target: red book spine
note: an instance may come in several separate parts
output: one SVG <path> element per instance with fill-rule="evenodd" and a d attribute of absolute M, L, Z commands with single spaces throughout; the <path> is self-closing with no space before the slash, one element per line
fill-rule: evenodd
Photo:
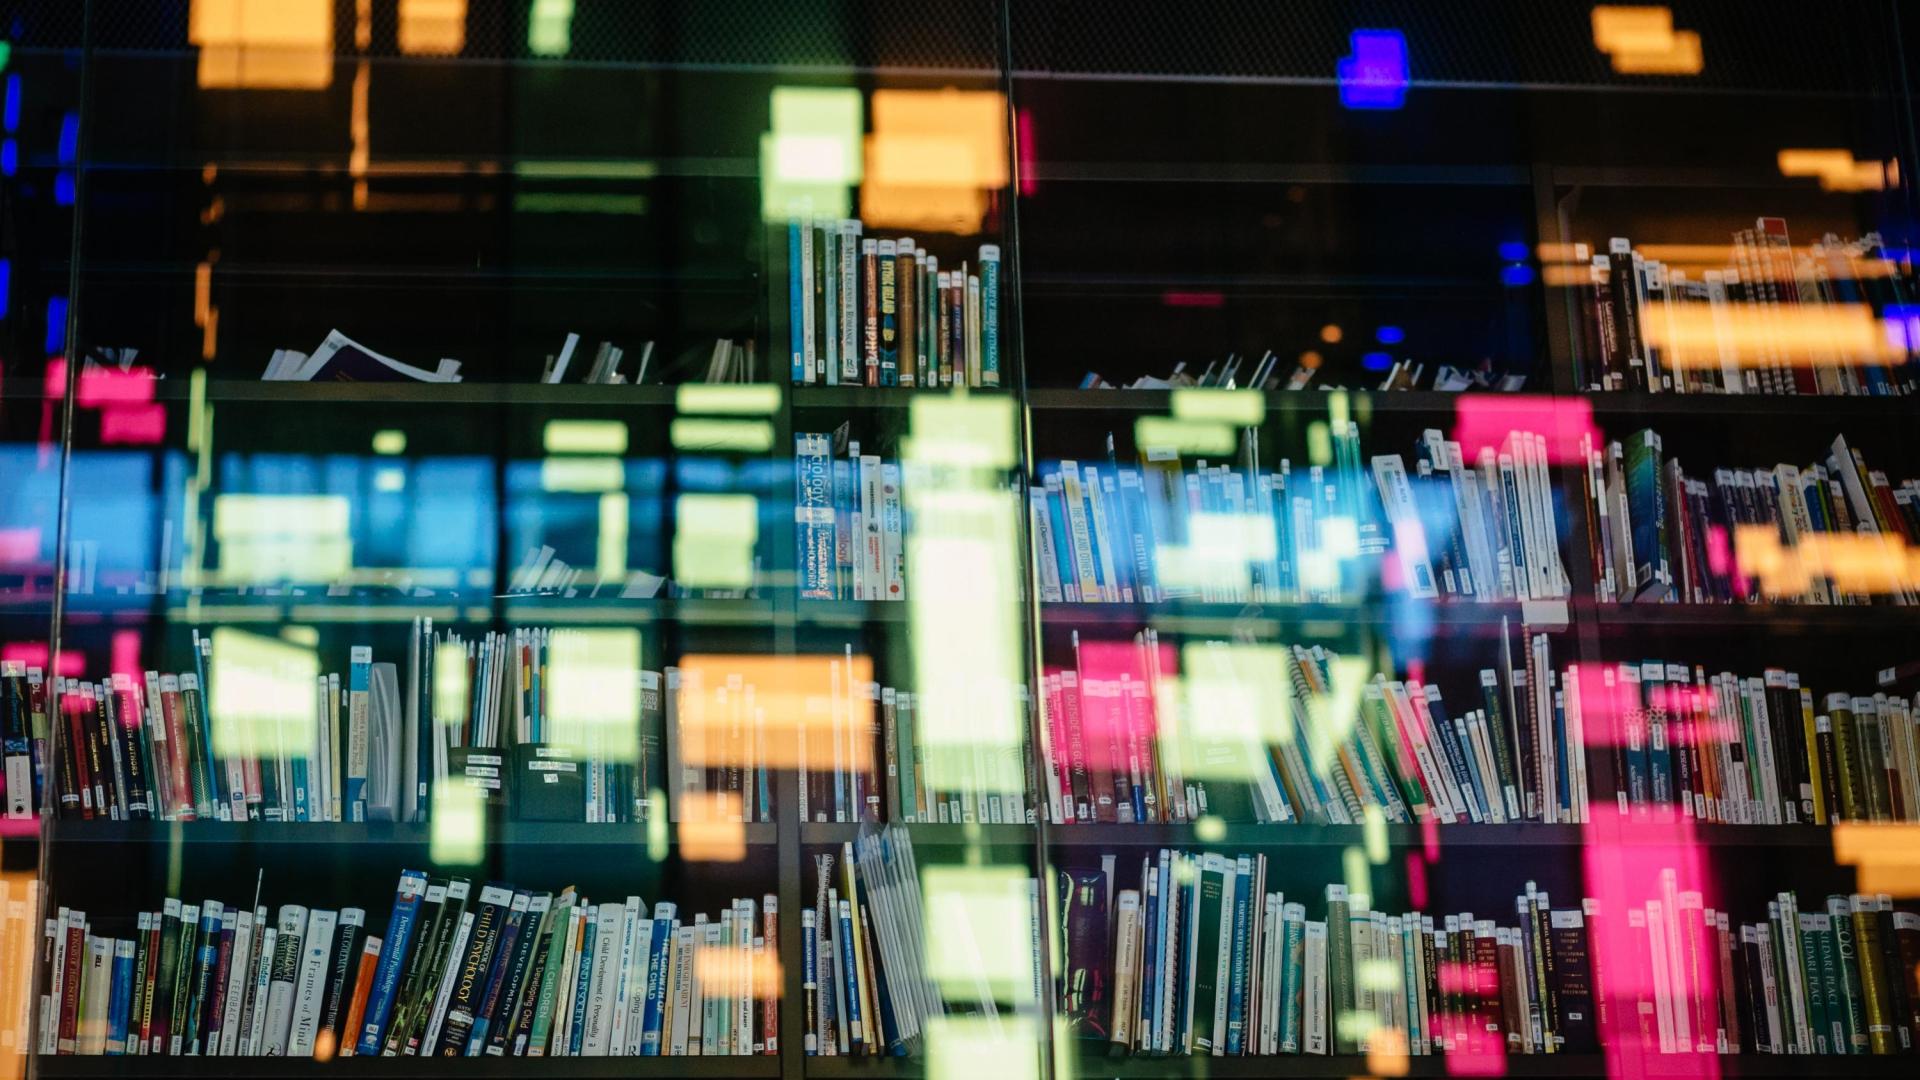
<path fill-rule="evenodd" d="M 174 817 L 181 820 L 193 820 L 196 815 L 190 785 L 190 766 L 187 759 L 187 746 L 182 722 L 180 694 L 177 690 L 163 691 L 161 696 L 163 719 L 167 732 L 167 750 L 169 757 L 168 782 L 170 787 L 168 798 Z"/>
<path fill-rule="evenodd" d="M 86 960 L 86 931 L 83 912 L 70 912 L 66 929 L 67 938 L 57 1036 L 58 1040 L 57 1054 L 72 1054 L 76 1051 L 78 1018 L 82 986 L 82 977 Z"/>
<path fill-rule="evenodd" d="M 92 778 L 90 774 L 88 748 L 90 744 L 86 720 L 88 704 L 84 696 L 70 690 L 61 695 L 61 708 L 67 723 L 66 744 L 62 749 L 62 765 L 66 780 L 70 782 L 69 798 L 77 797 L 76 809 L 82 818 L 91 819 L 94 815 Z"/>

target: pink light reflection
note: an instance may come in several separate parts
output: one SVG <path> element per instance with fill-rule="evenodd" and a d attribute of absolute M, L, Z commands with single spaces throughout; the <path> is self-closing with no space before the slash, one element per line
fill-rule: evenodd
<path fill-rule="evenodd" d="M 1036 158 L 1034 126 L 1031 110 L 1019 108 L 1016 112 L 1016 132 L 1019 167 L 1019 193 L 1023 196 L 1031 196 L 1037 193 Z"/>
<path fill-rule="evenodd" d="M 103 406 L 101 410 L 101 441 L 106 444 L 143 445 L 156 445 L 162 442 L 165 433 L 167 420 L 165 407 L 158 404 L 117 404 Z"/>
<path fill-rule="evenodd" d="M 1629 928 L 1629 911 L 1647 912 L 1649 900 L 1668 906 L 1682 893 L 1699 892 L 1704 908 L 1717 908 L 1691 818 L 1675 816 L 1659 821 L 1630 820 L 1613 803 L 1595 802 L 1590 808 L 1590 820 L 1583 830 L 1588 893 L 1598 904 L 1588 927 L 1602 1006 L 1596 1011 L 1604 1020 L 1599 1032 L 1611 1080 L 1632 1080 L 1653 1075 L 1681 1080 L 1717 1080 L 1721 1073 L 1718 1054 L 1661 1053 L 1658 1041 L 1641 1038 L 1638 1004 L 1654 1001 L 1655 985 L 1642 931 Z M 1717 966 L 1708 964 L 1693 973 L 1698 981 L 1681 996 L 1681 1007 L 1695 1017 L 1718 1009 Z M 1673 871 L 1671 892 L 1663 879 L 1667 871 Z"/>
<path fill-rule="evenodd" d="M 156 381 L 150 369 L 135 368 L 127 371 L 112 370 L 84 372 L 79 376 L 75 399 L 83 407 L 97 407 L 112 403 L 128 403 L 149 402 L 154 399 Z"/>
<path fill-rule="evenodd" d="M 1132 642 L 1081 640 L 1078 651 L 1079 723 L 1089 769 L 1126 772 L 1133 763 L 1147 761 L 1158 736 L 1153 687 L 1149 682 L 1144 651 Z M 1170 673 L 1177 670 L 1176 650 L 1170 643 L 1160 646 L 1160 671 Z"/>
<path fill-rule="evenodd" d="M 49 646 L 44 642 L 11 642 L 0 645 L 0 660 L 24 663 L 27 667 L 39 667 L 45 670 L 48 666 Z M 85 669 L 84 656 L 75 651 L 63 651 L 57 674 L 70 677 L 79 677 Z"/>
<path fill-rule="evenodd" d="M 128 674 L 138 684 L 143 678 L 140 656 L 141 638 L 139 631 L 131 629 L 114 631 L 111 640 L 111 669 L 114 674 Z"/>
<path fill-rule="evenodd" d="M 0 528 L 0 565 L 35 563 L 38 559 L 41 546 L 42 532 L 38 527 Z"/>
<path fill-rule="evenodd" d="M 1581 461 L 1582 438 L 1589 438 L 1596 444 L 1603 442 L 1603 435 L 1593 424 L 1591 403 L 1584 399 L 1512 394 L 1463 394 L 1456 406 L 1455 437 L 1467 462 L 1472 462 L 1482 448 L 1491 448 L 1498 454 L 1512 432 L 1523 431 L 1539 434 L 1545 439 L 1548 462 L 1554 464 Z"/>

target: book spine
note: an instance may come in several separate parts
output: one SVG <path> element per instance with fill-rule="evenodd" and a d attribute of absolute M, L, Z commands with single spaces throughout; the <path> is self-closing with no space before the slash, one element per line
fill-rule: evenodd
<path fill-rule="evenodd" d="M 415 919 L 428 882 L 425 873 L 407 870 L 400 875 L 392 911 L 388 922 L 380 961 L 361 1024 L 357 1031 L 357 1054 L 378 1057 L 382 1052 L 384 1035 L 407 955 Z M 349 792 L 353 791 L 350 779 Z"/>

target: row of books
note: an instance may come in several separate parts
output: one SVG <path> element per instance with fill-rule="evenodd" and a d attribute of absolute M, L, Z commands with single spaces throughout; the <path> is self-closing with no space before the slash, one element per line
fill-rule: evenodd
<path fill-rule="evenodd" d="M 778 967 L 777 898 L 737 899 L 715 919 L 698 913 L 688 922 L 671 901 L 647 907 L 637 895 L 595 904 L 569 886 L 557 894 L 446 878 L 403 871 L 387 925 L 376 936 L 363 909 L 283 905 L 270 917 L 268 908 L 166 899 L 159 910 L 134 914 L 126 937 L 97 930 L 84 911 L 63 907 L 45 919 L 37 1052 L 50 1055 L 278 1056 L 327 1059 L 354 1056 L 665 1056 L 777 1054 L 778 985 L 767 973 Z"/>
<path fill-rule="evenodd" d="M 801 909 L 804 1051 L 809 1056 L 905 1056 L 917 1046 L 928 1019 L 947 1011 L 947 999 L 928 976 L 920 878 L 909 834 L 891 827 L 841 845 L 837 865 L 834 853 L 815 855 L 816 887 L 813 906 Z M 992 993 L 984 993 L 969 1006 L 982 1015 L 993 1016 L 997 1007 Z M 1036 920 L 1034 949 L 1041 948 Z"/>
<path fill-rule="evenodd" d="M 1516 1054 L 1617 1053 L 1892 1054 L 1910 1052 L 1920 998 L 1920 914 L 1895 911 L 1887 895 L 1833 895 L 1820 913 L 1801 912 L 1791 891 L 1766 901 L 1767 919 L 1744 924 L 1681 884 L 1672 868 L 1657 872 L 1646 900 L 1582 900 L 1561 909 L 1531 881 L 1515 899 L 1513 923 L 1471 912 L 1438 915 L 1373 911 L 1369 897 L 1333 883 L 1312 920 L 1305 901 L 1269 888 L 1266 857 L 1162 851 L 1140 862 L 1137 888 L 1117 888 L 1117 866 L 1056 871 L 1063 948 L 1062 1007 L 1071 1031 L 1120 1055 L 1444 1054 L 1489 1061 Z"/>
<path fill-rule="evenodd" d="M 667 793 L 666 726 L 677 681 L 677 669 L 659 671 L 621 667 L 631 659 L 597 655 L 593 636 L 577 631 L 529 628 L 487 632 L 472 640 L 455 631 L 434 632 L 431 619 L 416 620 L 411 690 L 416 704 L 411 714 L 422 729 L 415 741 L 423 751 L 408 773 L 429 779 L 418 789 L 423 807 L 430 805 L 431 786 L 455 775 L 497 798 L 506 798 L 511 782 L 519 781 L 540 794 L 544 809 L 523 808 L 522 818 L 610 823 L 646 822 L 666 812 L 656 801 Z M 612 694 L 632 693 L 633 724 L 607 724 L 604 712 L 587 706 L 590 695 L 612 708 Z"/>
<path fill-rule="evenodd" d="M 1414 597 L 1480 601 L 1564 598 L 1568 593 L 1544 438 L 1514 431 L 1499 449 L 1483 445 L 1470 467 L 1459 444 L 1430 429 L 1418 440 L 1412 473 L 1401 454 L 1375 455 L 1363 466 L 1357 424 L 1334 425 L 1331 463 L 1296 470 L 1286 458 L 1272 471 L 1197 460 L 1188 468 L 1175 450 L 1143 446 L 1140 467 L 1120 465 L 1111 453 L 1103 465 L 1068 460 L 1042 465 L 1030 490 L 1032 526 L 1043 601 L 1146 603 L 1190 597 L 1209 602 L 1333 602 L 1367 596 L 1376 565 L 1381 584 Z"/>
<path fill-rule="evenodd" d="M 1249 1056 L 1397 1051 L 1408 1055 L 1595 1052 L 1599 1047 L 1589 918 L 1593 903 L 1555 910 L 1548 894 L 1530 883 L 1515 903 L 1515 926 L 1470 911 L 1440 915 L 1374 911 L 1369 897 L 1340 884 L 1326 885 L 1319 918 L 1308 919 L 1306 899 L 1268 888 L 1267 857 L 1163 850 L 1139 863 L 1136 888 L 1118 888 L 1119 866 L 1056 870 L 1063 947 L 1062 1006 L 1070 1030 L 1080 1038 L 1101 1040 L 1113 1055 Z"/>
<path fill-rule="evenodd" d="M 1079 383 L 1079 389 L 1111 389 L 1242 388 L 1265 391 L 1299 391 L 1309 389 L 1315 377 L 1325 370 L 1325 359 L 1316 351 L 1303 352 L 1288 375 L 1282 376 L 1280 359 L 1269 349 L 1261 358 L 1243 371 L 1245 358 L 1232 352 L 1223 360 L 1212 360 L 1195 376 L 1184 361 L 1176 363 L 1165 378 L 1143 375 L 1119 387 L 1096 372 L 1088 372 Z M 1495 373 L 1489 361 L 1471 370 L 1445 364 L 1429 365 L 1409 358 L 1394 359 L 1376 385 L 1351 388 L 1390 391 L 1423 389 L 1441 392 L 1517 392 L 1525 387 L 1526 375 Z M 1323 378 L 1314 389 L 1348 389 L 1331 385 Z"/>
<path fill-rule="evenodd" d="M 1777 824 L 1920 820 L 1920 704 L 1892 694 L 1813 693 L 1794 671 L 1768 667 L 1761 676 L 1707 675 L 1704 667 L 1652 660 L 1599 666 L 1598 674 L 1571 666 L 1565 675 L 1570 694 L 1586 698 L 1579 709 L 1596 718 L 1597 745 L 1610 746 L 1618 812 L 1634 818 L 1675 816 L 1728 824 Z"/>
<path fill-rule="evenodd" d="M 1530 635 L 1523 666 L 1481 670 L 1473 708 L 1451 711 L 1437 685 L 1355 672 L 1322 646 L 1193 643 L 1178 652 L 1149 628 L 1129 642 L 1082 640 L 1075 634 L 1073 666 L 1047 665 L 1043 675 L 1042 769 L 1050 818 L 1055 824 L 1191 822 L 1208 815 L 1229 822 L 1358 824 L 1377 812 L 1387 822 L 1583 823 L 1589 813 L 1586 738 L 1576 672 L 1553 669 L 1547 634 Z M 1355 716 L 1335 716 L 1341 700 L 1352 700 Z"/>
<path fill-rule="evenodd" d="M 1920 542 L 1920 480 L 1890 481 L 1884 472 L 1868 468 L 1864 456 L 1838 435 L 1825 460 L 1799 467 L 1788 463 L 1750 469 L 1713 468 L 1710 483 L 1703 474 L 1689 475 L 1677 457 L 1666 454 L 1660 433 L 1650 428 L 1602 445 L 1583 437 L 1583 494 L 1588 511 L 1588 544 L 1595 568 L 1596 598 L 1603 602 L 1751 603 L 1760 601 L 1823 604 L 1866 603 L 1881 595 L 1901 605 L 1916 602 L 1915 584 L 1906 568 L 1906 550 Z"/>
<path fill-rule="evenodd" d="M 1896 910 L 1887 894 L 1832 894 L 1812 912 L 1803 911 L 1795 892 L 1785 890 L 1766 902 L 1766 919 L 1746 923 L 1705 905 L 1699 892 L 1678 890 L 1673 870 L 1660 872 L 1660 896 L 1626 911 L 1629 968 L 1621 981 L 1638 988 L 1632 1017 L 1621 1017 L 1615 1035 L 1664 1054 L 1729 1053 L 1881 1055 L 1913 1053 L 1920 1019 L 1920 914 Z"/>
<path fill-rule="evenodd" d="M 1033 824 L 1034 812 L 1023 794 L 1028 762 L 1024 739 L 1019 747 L 990 745 L 984 740 L 929 739 L 921 729 L 919 693 L 836 674 L 825 721 L 803 725 L 798 740 L 800 817 L 805 822 L 853 822 Z M 839 672 L 854 670 L 849 662 Z"/>
<path fill-rule="evenodd" d="M 1578 377 L 1590 389 L 1693 393 L 1862 395 L 1887 396 L 1914 392 L 1913 355 L 1920 347 L 1905 326 L 1904 308 L 1912 289 L 1878 233 L 1848 241 L 1831 234 L 1796 251 L 1784 217 L 1760 217 L 1752 228 L 1735 231 L 1729 251 L 1698 255 L 1676 247 L 1674 258 L 1696 264 L 1727 260 L 1691 279 L 1687 270 L 1658 258 L 1659 249 L 1640 250 L 1627 238 L 1611 237 L 1604 253 L 1573 244 L 1571 267 L 1580 308 Z M 1890 320 L 1886 333 L 1873 323 L 1877 314 Z"/>
<path fill-rule="evenodd" d="M 1001 257 L 998 245 L 980 244 L 976 262 L 942 269 L 939 259 L 907 237 L 881 239 L 867 234 L 858 219 L 816 219 L 804 215 L 787 224 L 787 273 L 792 384 L 921 387 L 996 387 L 1002 385 L 1000 331 Z"/>
<path fill-rule="evenodd" d="M 795 433 L 794 441 L 796 559 L 801 599 L 898 601 L 906 599 L 906 552 L 901 463 L 863 452 L 859 441 L 847 439 L 844 427 L 836 433 Z"/>

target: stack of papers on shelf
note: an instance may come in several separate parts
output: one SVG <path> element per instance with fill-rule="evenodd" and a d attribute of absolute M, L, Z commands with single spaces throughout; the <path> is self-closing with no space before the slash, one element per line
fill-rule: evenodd
<path fill-rule="evenodd" d="M 442 359 L 434 370 L 428 371 L 376 353 L 334 329 L 311 355 L 291 350 L 276 350 L 262 376 L 263 381 L 414 381 L 449 383 L 461 381 L 459 360 Z"/>

